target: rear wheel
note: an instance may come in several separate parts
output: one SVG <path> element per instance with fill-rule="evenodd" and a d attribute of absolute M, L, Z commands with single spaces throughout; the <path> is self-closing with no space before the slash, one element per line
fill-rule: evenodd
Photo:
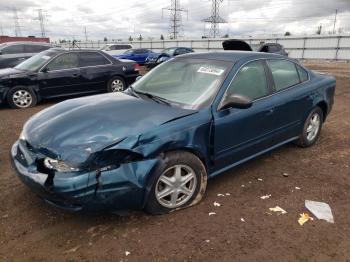
<path fill-rule="evenodd" d="M 162 168 L 157 168 L 153 174 L 155 177 L 148 199 L 145 209 L 148 212 L 154 214 L 161 214 L 170 212 L 179 209 L 194 205 L 200 201 L 205 193 L 207 181 L 207 174 L 204 166 L 198 157 L 188 152 L 180 151 L 167 153 L 161 163 Z"/>
<path fill-rule="evenodd" d="M 317 107 L 315 107 L 311 112 L 305 121 L 302 133 L 299 138 L 296 142 L 297 145 L 301 147 L 307 147 L 311 146 L 316 143 L 320 135 L 323 122 L 323 112 L 321 108 Z"/>
<path fill-rule="evenodd" d="M 125 90 L 126 88 L 126 84 L 123 78 L 118 76 L 111 78 L 110 81 L 108 83 L 108 92 L 120 92 Z"/>
<path fill-rule="evenodd" d="M 37 99 L 36 95 L 34 91 L 28 88 L 24 87 L 18 87 L 11 89 L 7 94 L 7 101 L 10 107 L 20 109 L 28 108 L 36 105 L 37 101 Z"/>

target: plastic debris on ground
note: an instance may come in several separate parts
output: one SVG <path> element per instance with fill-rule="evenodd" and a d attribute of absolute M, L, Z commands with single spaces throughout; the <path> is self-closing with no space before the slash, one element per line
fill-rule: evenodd
<path fill-rule="evenodd" d="M 302 188 L 298 187 L 295 187 L 296 190 L 300 190 Z"/>
<path fill-rule="evenodd" d="M 285 210 L 278 206 L 277 206 L 273 208 L 269 208 L 270 211 L 275 212 L 282 214 L 286 214 L 287 212 Z"/>
<path fill-rule="evenodd" d="M 324 220 L 330 223 L 334 223 L 334 220 L 332 212 L 330 207 L 327 203 L 314 201 L 306 200 L 305 201 L 305 206 L 315 217 L 319 219 Z"/>
<path fill-rule="evenodd" d="M 222 197 L 226 195 L 220 193 L 216 195 L 219 197 Z"/>
<path fill-rule="evenodd" d="M 301 226 L 305 223 L 310 220 L 312 221 L 314 219 L 307 213 L 303 213 L 301 214 L 300 215 L 300 219 L 299 217 L 298 222 Z"/>
<path fill-rule="evenodd" d="M 125 256 L 127 256 L 131 254 L 129 251 L 125 251 Z"/>
<path fill-rule="evenodd" d="M 208 239 L 206 240 L 204 241 L 208 243 L 211 241 Z"/>
<path fill-rule="evenodd" d="M 242 183 L 241 187 L 245 187 L 244 183 L 243 185 Z"/>
<path fill-rule="evenodd" d="M 243 222 L 245 222 L 245 219 L 242 217 L 240 220 Z"/>
<path fill-rule="evenodd" d="M 80 245 L 77 246 L 64 252 L 64 254 L 67 254 L 76 252 L 80 247 Z"/>
<path fill-rule="evenodd" d="M 290 175 L 287 173 L 283 173 L 284 178 L 285 177 L 288 177 Z"/>
<path fill-rule="evenodd" d="M 220 207 L 222 205 L 220 203 L 216 202 L 214 202 L 213 205 L 217 207 Z"/>
<path fill-rule="evenodd" d="M 208 214 L 209 216 L 216 215 L 216 213 L 214 212 L 209 212 Z"/>
<path fill-rule="evenodd" d="M 228 193 L 225 193 L 226 196 L 230 196 L 232 194 Z"/>
<path fill-rule="evenodd" d="M 261 178 L 256 179 L 259 181 L 263 181 L 263 179 Z"/>
<path fill-rule="evenodd" d="M 260 199 L 267 199 L 271 197 L 271 194 L 266 195 L 262 196 L 261 195 Z"/>

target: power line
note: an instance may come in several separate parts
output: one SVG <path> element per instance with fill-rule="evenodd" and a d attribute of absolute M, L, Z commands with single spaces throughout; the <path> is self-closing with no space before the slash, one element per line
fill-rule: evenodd
<path fill-rule="evenodd" d="M 182 25 L 182 12 L 186 12 L 188 16 L 188 10 L 186 10 L 180 7 L 180 0 L 171 0 L 171 4 L 170 7 L 163 8 L 162 11 L 162 17 L 163 15 L 163 11 L 165 10 L 170 11 L 170 27 L 169 29 L 171 38 L 175 39 L 179 36 L 179 32 Z"/>
<path fill-rule="evenodd" d="M 219 24 L 222 23 L 227 23 L 219 14 L 219 10 L 220 4 L 224 1 L 222 0 L 210 0 L 212 1 L 212 5 L 211 16 L 203 20 L 203 22 L 212 24 L 211 25 L 210 31 L 209 33 L 209 37 L 216 38 L 219 34 Z"/>

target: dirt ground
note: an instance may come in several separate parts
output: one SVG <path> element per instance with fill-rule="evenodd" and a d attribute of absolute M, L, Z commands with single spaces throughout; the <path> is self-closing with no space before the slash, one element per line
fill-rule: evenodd
<path fill-rule="evenodd" d="M 23 124 L 30 116 L 58 101 L 51 101 L 27 110 L 12 110 L 5 108 L 0 109 L 0 261 L 301 261 L 350 261 L 350 63 L 307 63 L 310 68 L 336 75 L 337 83 L 335 105 L 323 128 L 320 140 L 315 146 L 307 149 L 301 149 L 291 145 L 287 145 L 229 171 L 209 181 L 206 195 L 202 202 L 196 206 L 167 215 L 151 216 L 138 211 L 122 217 L 110 214 L 96 215 L 87 215 L 66 213 L 48 206 L 20 182 L 11 168 L 8 155 L 10 147 L 19 135 Z M 317 219 L 300 226 L 297 222 L 300 213 L 305 212 L 304 203 L 305 199 L 326 202 L 331 206 L 335 221 L 334 225 Z M 278 206 L 286 210 L 286 215 L 269 214 L 269 207 Z M 260 195 L 272 194 L 269 199 L 261 200 Z M 214 207 L 214 201 L 220 202 L 221 207 Z M 230 192 L 229 196 L 216 196 Z M 209 217 L 208 212 L 217 212 Z M 283 173 L 290 174 L 286 178 Z"/>

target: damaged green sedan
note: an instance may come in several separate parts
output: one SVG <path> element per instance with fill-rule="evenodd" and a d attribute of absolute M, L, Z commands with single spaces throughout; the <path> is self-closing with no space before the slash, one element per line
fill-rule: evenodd
<path fill-rule="evenodd" d="M 206 189 L 207 179 L 270 150 L 292 141 L 303 147 L 311 146 L 317 141 L 323 124 L 333 105 L 335 82 L 333 77 L 314 73 L 294 61 L 283 56 L 251 52 L 220 52 L 204 54 L 192 54 L 180 56 L 165 63 L 151 71 L 123 92 L 86 97 L 65 101 L 39 112 L 27 121 L 19 139 L 13 146 L 11 152 L 12 163 L 20 179 L 48 203 L 67 210 L 78 211 L 113 211 L 139 209 L 156 214 L 164 213 L 196 204 L 202 199 Z"/>

